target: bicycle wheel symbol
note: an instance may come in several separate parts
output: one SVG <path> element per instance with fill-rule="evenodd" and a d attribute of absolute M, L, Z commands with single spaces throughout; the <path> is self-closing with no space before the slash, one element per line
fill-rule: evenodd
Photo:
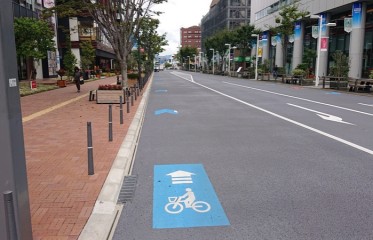
<path fill-rule="evenodd" d="M 197 212 L 204 213 L 204 212 L 208 212 L 211 208 L 211 207 L 207 202 L 201 201 L 197 201 L 193 203 L 192 208 L 194 210 Z"/>
<path fill-rule="evenodd" d="M 183 211 L 184 208 L 182 204 L 177 202 L 170 202 L 165 205 L 165 211 L 171 214 L 177 214 Z"/>

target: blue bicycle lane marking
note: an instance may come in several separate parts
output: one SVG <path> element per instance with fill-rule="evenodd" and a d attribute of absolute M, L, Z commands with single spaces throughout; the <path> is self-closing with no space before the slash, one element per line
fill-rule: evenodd
<path fill-rule="evenodd" d="M 154 172 L 153 208 L 153 228 L 181 228 L 211 226 L 226 226 L 230 225 L 229 221 L 222 207 L 205 170 L 202 164 L 178 164 L 176 165 L 154 165 Z"/>

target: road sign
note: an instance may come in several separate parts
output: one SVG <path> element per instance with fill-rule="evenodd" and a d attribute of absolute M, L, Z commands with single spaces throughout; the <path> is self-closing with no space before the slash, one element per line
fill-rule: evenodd
<path fill-rule="evenodd" d="M 154 166 L 154 180 L 153 203 L 153 228 L 177 228 L 217 226 L 225 226 L 230 225 L 229 221 L 225 214 L 212 185 L 202 164 L 181 164 L 177 165 L 158 165 Z"/>

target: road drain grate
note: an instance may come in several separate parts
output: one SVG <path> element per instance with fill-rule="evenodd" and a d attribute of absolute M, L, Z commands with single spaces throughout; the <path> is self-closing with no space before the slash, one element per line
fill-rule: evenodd
<path fill-rule="evenodd" d="M 119 196 L 118 201 L 118 202 L 123 204 L 127 202 L 131 202 L 133 198 L 137 182 L 137 175 L 131 175 L 129 176 L 125 176 Z"/>

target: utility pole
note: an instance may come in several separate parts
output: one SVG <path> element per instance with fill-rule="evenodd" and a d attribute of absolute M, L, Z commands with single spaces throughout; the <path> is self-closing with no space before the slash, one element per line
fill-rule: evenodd
<path fill-rule="evenodd" d="M 20 105 L 19 84 L 17 77 L 17 66 L 14 34 L 13 19 L 12 0 L 1 0 L 0 3 L 0 133 L 0 151 L 1 155 L 0 166 L 0 239 L 9 240 L 32 240 L 32 233 L 29 200 L 27 179 L 25 155 L 21 109 Z"/>

